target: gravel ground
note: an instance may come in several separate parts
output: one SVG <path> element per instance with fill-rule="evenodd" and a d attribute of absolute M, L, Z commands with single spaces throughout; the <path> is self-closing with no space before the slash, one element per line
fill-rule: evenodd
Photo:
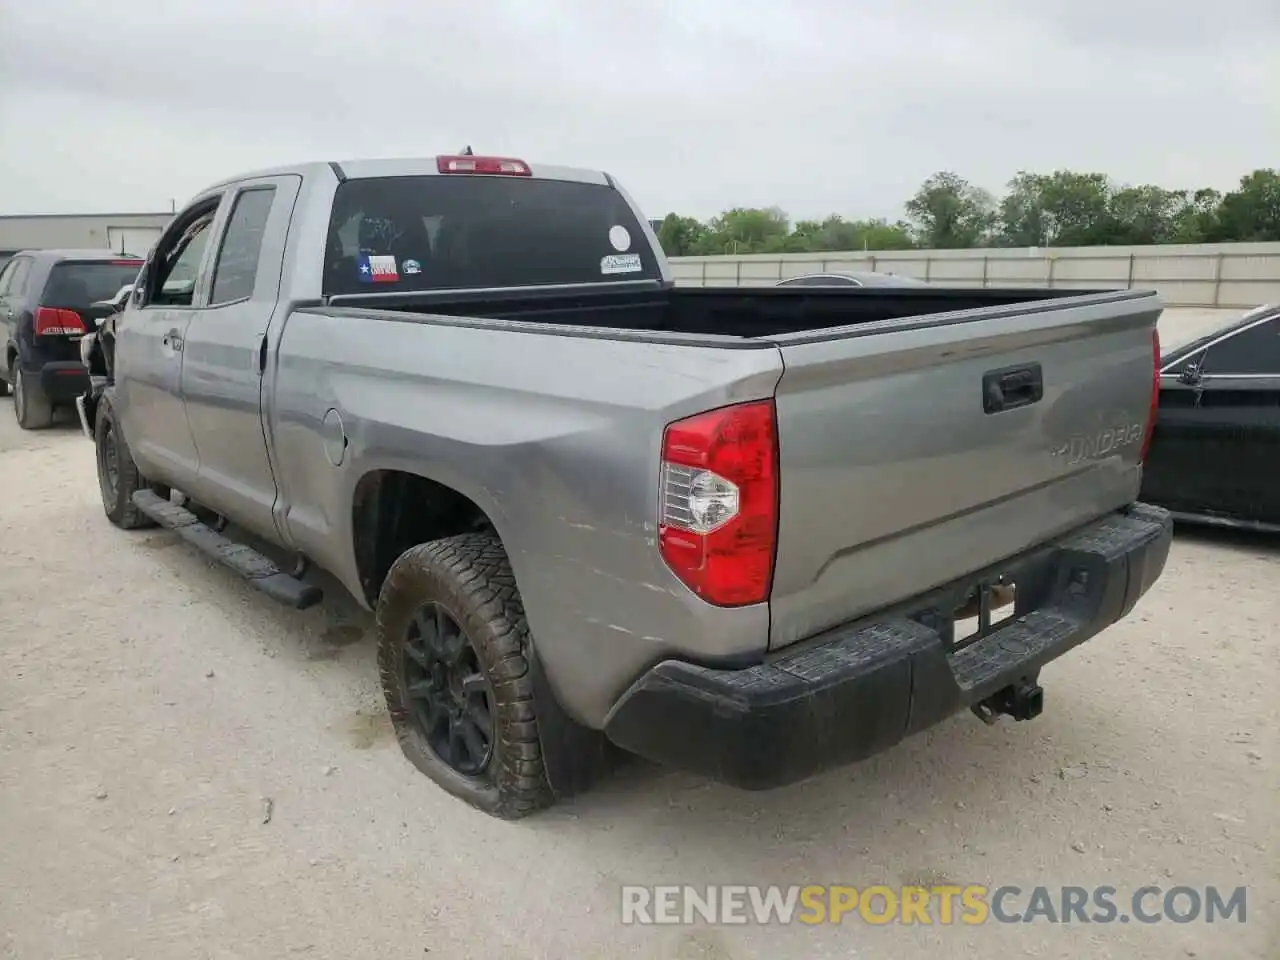
<path fill-rule="evenodd" d="M 367 615 L 336 597 L 301 615 L 276 606 L 162 531 L 118 532 L 101 514 L 90 446 L 70 424 L 37 435 L 19 432 L 4 401 L 0 406 L 0 578 L 4 628 L 0 646 L 0 956 L 19 958 L 374 958 L 441 957 L 656 958 L 855 957 L 1280 958 L 1276 825 L 1280 796 L 1280 665 L 1274 628 L 1280 620 L 1280 542 L 1180 534 L 1163 578 L 1127 620 L 1044 671 L 1047 712 L 1033 723 L 984 726 L 966 714 L 867 762 L 776 792 L 751 795 L 635 761 L 587 797 L 517 824 L 496 822 L 443 795 L 401 758 L 380 703 Z M 630 927 L 619 924 L 621 883 L 759 883 L 1113 885 L 1249 886 L 1246 924 L 871 926 L 853 917 L 838 927 Z M 1169 335 L 1190 336 L 1211 319 L 1170 314 Z"/>

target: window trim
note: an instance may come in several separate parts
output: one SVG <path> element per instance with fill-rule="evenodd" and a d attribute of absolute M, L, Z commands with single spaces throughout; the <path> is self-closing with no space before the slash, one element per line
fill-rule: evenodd
<path fill-rule="evenodd" d="M 260 270 L 263 244 L 259 244 L 257 264 L 254 269 L 253 287 L 247 295 L 224 301 L 213 302 L 216 287 L 217 271 L 239 200 L 246 194 L 254 192 L 267 192 L 271 194 L 271 202 L 267 209 L 267 217 L 264 223 L 264 235 L 278 196 L 277 184 L 268 182 L 243 186 L 239 186 L 226 194 L 231 198 L 227 202 L 225 218 L 222 222 L 216 251 L 209 265 L 208 293 L 202 309 L 217 309 L 246 302 L 253 298 Z"/>
<path fill-rule="evenodd" d="M 1274 321 L 1280 324 L 1280 312 L 1267 312 L 1253 321 L 1215 337 L 1197 349 L 1163 366 L 1160 371 L 1161 380 L 1168 378 L 1176 381 L 1180 374 L 1172 369 L 1176 366 L 1180 366 L 1197 357 L 1203 362 L 1204 355 L 1214 347 L 1252 330 L 1256 327 Z M 1202 373 L 1202 381 L 1217 380 L 1233 380 L 1280 379 L 1280 370 L 1275 373 Z M 1280 336 L 1279 328 L 1276 336 Z"/>

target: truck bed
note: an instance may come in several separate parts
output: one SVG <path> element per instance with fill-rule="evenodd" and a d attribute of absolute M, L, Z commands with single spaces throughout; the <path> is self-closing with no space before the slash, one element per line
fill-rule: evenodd
<path fill-rule="evenodd" d="M 524 290 L 498 296 L 449 293 L 334 297 L 334 306 L 375 308 L 426 314 L 524 321 L 559 326 L 580 326 L 668 334 L 762 339 L 870 324 L 899 318 L 1021 307 L 1068 298 L 1124 296 L 1127 292 L 1050 289 L 898 288 L 718 288 L 616 289 L 621 285 L 612 283 L 609 290 L 573 292 Z"/>

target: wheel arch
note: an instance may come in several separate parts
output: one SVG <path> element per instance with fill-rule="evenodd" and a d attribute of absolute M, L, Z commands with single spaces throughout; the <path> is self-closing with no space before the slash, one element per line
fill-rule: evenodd
<path fill-rule="evenodd" d="M 503 525 L 496 506 L 460 486 L 432 477 L 421 471 L 391 465 L 366 467 L 353 487 L 351 498 L 351 545 L 361 596 L 371 608 L 375 606 L 383 583 L 394 561 L 406 550 L 421 543 L 469 532 L 491 529 L 505 545 Z"/>

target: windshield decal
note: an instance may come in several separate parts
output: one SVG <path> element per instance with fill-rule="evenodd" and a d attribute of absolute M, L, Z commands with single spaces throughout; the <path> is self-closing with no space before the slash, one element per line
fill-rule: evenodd
<path fill-rule="evenodd" d="M 623 253 L 629 250 L 631 245 L 631 237 L 629 232 L 623 225 L 613 225 L 608 232 L 609 240 L 614 249 L 620 253 Z"/>
<path fill-rule="evenodd" d="M 639 253 L 604 256 L 601 261 L 601 273 L 605 275 L 639 272 L 643 269 Z"/>
<path fill-rule="evenodd" d="M 361 254 L 356 260 L 361 282 L 370 283 L 396 282 L 400 280 L 395 256 Z"/>
<path fill-rule="evenodd" d="M 406 259 L 401 264 L 401 270 L 403 274 L 408 275 L 421 274 L 421 265 L 419 261 L 412 259 Z"/>

